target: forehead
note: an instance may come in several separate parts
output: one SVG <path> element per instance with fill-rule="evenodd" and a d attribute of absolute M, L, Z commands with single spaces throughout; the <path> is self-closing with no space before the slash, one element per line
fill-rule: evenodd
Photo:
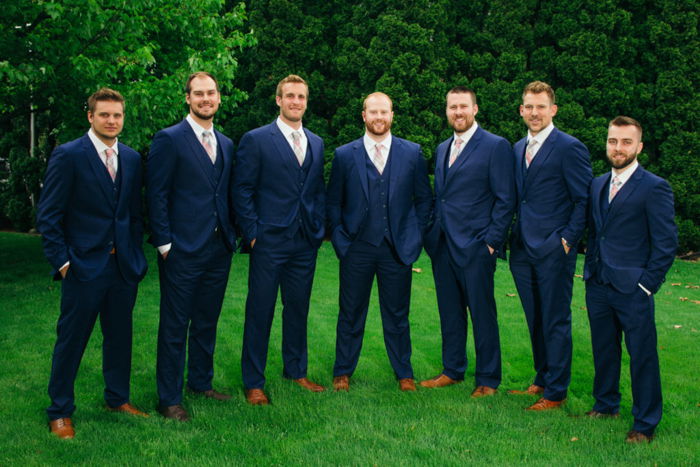
<path fill-rule="evenodd" d="M 630 139 L 634 141 L 638 140 L 640 135 L 638 129 L 633 125 L 627 125 L 625 126 L 609 126 L 608 131 L 608 138 L 623 139 Z"/>
<path fill-rule="evenodd" d="M 95 102 L 94 112 L 95 114 L 102 113 L 106 112 L 111 114 L 123 112 L 123 103 L 117 101 L 109 100 L 100 100 Z"/>
<path fill-rule="evenodd" d="M 365 105 L 366 110 L 386 110 L 391 111 L 392 105 L 390 100 L 386 96 L 380 95 L 376 95 L 370 97 L 366 100 Z"/>
<path fill-rule="evenodd" d="M 458 105 L 473 105 L 472 98 L 470 93 L 449 93 L 447 96 L 447 106 Z"/>
<path fill-rule="evenodd" d="M 302 95 L 307 96 L 308 92 L 307 86 L 303 83 L 295 82 L 289 82 L 282 85 L 281 91 L 283 96 L 289 94 L 298 95 Z"/>
<path fill-rule="evenodd" d="M 190 88 L 191 92 L 196 92 L 198 91 L 203 92 L 207 92 L 212 90 L 216 91 L 216 85 L 215 81 L 211 78 L 207 76 L 196 76 L 190 83 Z"/>
<path fill-rule="evenodd" d="M 551 104 L 548 94 L 545 92 L 537 93 L 533 93 L 527 92 L 523 97 L 523 104 L 526 105 L 530 104 L 535 105 L 541 105 L 539 104 L 547 105 Z"/>

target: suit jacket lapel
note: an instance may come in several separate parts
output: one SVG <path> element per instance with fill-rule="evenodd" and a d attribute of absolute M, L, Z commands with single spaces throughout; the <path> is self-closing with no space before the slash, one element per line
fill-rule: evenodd
<path fill-rule="evenodd" d="M 537 174 L 542 166 L 544 164 L 554 148 L 557 137 L 558 130 L 554 128 L 541 147 L 537 152 L 530 166 L 527 171 L 524 182 L 524 188 L 527 189 L 532 183 L 532 181 L 536 179 Z"/>
<path fill-rule="evenodd" d="M 609 219 L 614 216 L 621 207 L 638 186 L 643 176 L 643 169 L 640 165 L 621 188 L 611 202 L 607 218 Z"/>
<path fill-rule="evenodd" d="M 436 155 L 435 169 L 434 170 L 435 176 L 434 180 L 435 186 L 435 193 L 441 193 L 445 183 L 445 159 L 450 148 L 454 138 L 450 138 L 450 139 L 439 146 Z"/>
<path fill-rule="evenodd" d="M 89 136 L 85 135 L 82 143 L 88 162 L 98 181 L 101 190 L 110 206 L 113 202 L 113 192 L 114 184 L 105 165 L 102 161 Z"/>
<path fill-rule="evenodd" d="M 610 176 L 609 172 L 606 176 L 595 180 L 591 189 L 593 196 L 589 205 L 592 213 L 592 217 L 595 227 L 600 231 L 608 217 L 603 215 L 601 209 L 602 197 L 608 195 L 606 188 L 609 186 Z"/>
<path fill-rule="evenodd" d="M 367 165 L 366 161 L 368 156 L 364 146 L 364 141 L 362 137 L 353 143 L 353 156 L 360 180 L 360 183 L 366 199 L 369 199 L 368 194 L 368 182 Z"/>
<path fill-rule="evenodd" d="M 135 173 L 135 171 L 129 158 L 124 157 L 125 151 L 121 146 L 119 149 L 119 168 L 120 174 L 119 176 L 121 181 L 120 194 L 118 202 L 118 210 L 123 204 L 128 204 L 129 200 L 128 194 L 131 193 L 131 185 L 133 182 L 131 175 Z"/>
<path fill-rule="evenodd" d="M 296 178 L 296 170 L 299 166 L 297 158 L 286 139 L 284 135 L 278 127 L 275 121 L 271 125 L 271 134 L 273 145 L 279 156 L 283 165 L 287 168 L 292 176 Z M 307 142 L 310 142 L 307 135 Z"/>
<path fill-rule="evenodd" d="M 212 168 L 212 164 L 211 159 L 197 137 L 189 123 L 186 120 L 181 123 L 181 127 L 185 139 L 190 146 L 191 150 L 199 164 L 203 172 L 213 187 L 216 187 L 217 182 L 216 182 Z"/>
<path fill-rule="evenodd" d="M 451 167 L 447 171 L 447 175 L 445 185 L 447 185 L 454 176 L 457 171 L 465 164 L 467 160 L 474 152 L 478 146 L 483 135 L 483 130 L 479 127 L 478 127 Z"/>
<path fill-rule="evenodd" d="M 389 175 L 390 179 L 389 184 L 389 202 L 391 202 L 394 193 L 399 180 L 401 179 L 403 170 L 405 165 L 401 159 L 401 155 L 403 152 L 403 143 L 399 139 L 392 137 L 392 142 L 387 163 L 386 165 L 389 169 Z"/>
<path fill-rule="evenodd" d="M 526 138 L 523 138 L 514 145 L 514 150 L 516 161 L 516 168 L 515 175 L 517 186 L 518 194 L 522 194 L 524 187 L 524 173 L 523 168 L 524 158 L 524 154 L 526 143 Z"/>
<path fill-rule="evenodd" d="M 223 174 L 227 174 L 230 173 L 232 161 L 224 147 L 224 140 L 221 133 L 216 130 L 214 130 L 215 137 L 217 141 L 217 150 L 218 154 L 222 157 L 223 167 Z"/>

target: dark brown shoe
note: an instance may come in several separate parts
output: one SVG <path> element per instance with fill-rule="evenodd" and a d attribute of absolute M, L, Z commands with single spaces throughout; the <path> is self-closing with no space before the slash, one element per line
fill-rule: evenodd
<path fill-rule="evenodd" d="M 350 381 L 350 377 L 347 375 L 340 375 L 342 376 L 337 376 L 333 378 L 333 386 L 335 391 L 344 391 L 349 392 Z"/>
<path fill-rule="evenodd" d="M 422 381 L 420 384 L 422 387 L 429 388 L 438 388 L 447 386 L 459 383 L 460 381 L 451 378 L 443 374 L 442 374 L 430 379 Z"/>
<path fill-rule="evenodd" d="M 483 386 L 477 386 L 473 391 L 471 395 L 472 398 L 479 398 L 483 397 L 492 396 L 496 394 L 497 393 L 497 389 L 481 385 Z"/>
<path fill-rule="evenodd" d="M 315 392 L 320 392 L 324 391 L 324 387 L 309 380 L 307 377 L 292 380 L 300 386 L 310 391 Z"/>
<path fill-rule="evenodd" d="M 245 394 L 247 402 L 252 405 L 269 405 L 269 400 L 262 389 L 246 389 Z"/>
<path fill-rule="evenodd" d="M 145 417 L 149 417 L 149 415 L 139 410 L 130 403 L 126 403 L 114 408 L 107 406 L 107 410 L 112 412 L 116 412 L 125 413 L 131 415 Z"/>
<path fill-rule="evenodd" d="M 651 443 L 654 438 L 654 435 L 647 435 L 638 431 L 634 430 L 630 430 L 627 434 L 625 441 L 631 444 L 647 443 Z"/>
<path fill-rule="evenodd" d="M 162 406 L 158 407 L 158 412 L 165 418 L 179 421 L 184 422 L 189 421 L 189 416 L 187 412 L 182 405 L 178 405 L 166 406 Z"/>
<path fill-rule="evenodd" d="M 584 415 L 590 418 L 617 418 L 619 417 L 619 413 L 602 413 L 595 410 L 591 410 L 587 412 Z"/>
<path fill-rule="evenodd" d="M 416 387 L 415 382 L 413 378 L 404 378 L 399 380 L 399 389 L 402 391 L 407 392 L 412 391 L 416 391 Z"/>
<path fill-rule="evenodd" d="M 564 403 L 566 399 L 559 401 L 554 401 L 543 398 L 540 398 L 539 400 L 525 410 L 536 411 L 543 411 L 555 409 L 559 408 Z"/>
<path fill-rule="evenodd" d="M 202 391 L 197 391 L 187 386 L 187 392 L 191 394 L 197 395 L 216 400 L 223 401 L 230 400 L 231 396 L 227 394 L 221 393 L 213 389 Z"/>
<path fill-rule="evenodd" d="M 57 436 L 62 439 L 73 439 L 75 435 L 75 432 L 70 418 L 58 418 L 60 419 L 50 420 L 49 425 L 51 433 Z"/>
<path fill-rule="evenodd" d="M 509 390 L 508 392 L 509 394 L 524 395 L 539 395 L 544 393 L 544 387 L 533 384 L 523 391 L 521 390 Z"/>

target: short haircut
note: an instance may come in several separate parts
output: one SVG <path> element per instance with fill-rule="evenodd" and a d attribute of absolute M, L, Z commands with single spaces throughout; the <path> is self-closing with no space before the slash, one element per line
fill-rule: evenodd
<path fill-rule="evenodd" d="M 534 94 L 547 93 L 548 96 L 552 105 L 556 103 L 554 90 L 550 85 L 544 82 L 540 81 L 535 81 L 526 85 L 523 91 L 523 99 L 526 94 L 530 93 Z"/>
<path fill-rule="evenodd" d="M 276 92 L 276 96 L 282 97 L 282 89 L 284 84 L 291 83 L 300 83 L 305 85 L 307 90 L 307 98 L 308 96 L 308 85 L 304 79 L 299 76 L 294 74 L 290 74 L 281 80 L 277 85 Z"/>
<path fill-rule="evenodd" d="M 640 134 L 640 142 L 643 134 L 642 126 L 638 121 L 633 118 L 626 116 L 617 116 L 609 122 L 609 127 L 616 126 L 620 127 L 625 126 L 633 126 L 637 128 Z"/>
<path fill-rule="evenodd" d="M 95 108 L 98 101 L 109 101 L 118 102 L 122 104 L 122 109 L 124 109 L 124 99 L 122 95 L 117 91 L 106 87 L 102 87 L 97 91 L 90 96 L 87 101 L 88 111 L 94 113 Z"/>
<path fill-rule="evenodd" d="M 465 86 L 456 86 L 451 89 L 447 92 L 446 99 L 449 94 L 470 94 L 472 99 L 472 103 L 477 106 L 477 97 L 475 91 Z"/>
<path fill-rule="evenodd" d="M 366 97 L 363 101 L 363 111 L 366 110 L 366 102 L 372 97 L 380 97 L 380 96 L 384 97 L 389 100 L 390 106 L 390 108 L 393 112 L 393 102 L 391 98 L 386 94 L 381 92 L 373 92 L 366 96 Z"/>
<path fill-rule="evenodd" d="M 218 82 L 214 76 L 208 72 L 201 71 L 190 74 L 186 82 L 185 89 L 186 94 L 190 95 L 191 89 L 191 82 L 196 78 L 203 78 L 207 77 L 212 79 L 215 84 L 217 92 L 219 91 Z"/>

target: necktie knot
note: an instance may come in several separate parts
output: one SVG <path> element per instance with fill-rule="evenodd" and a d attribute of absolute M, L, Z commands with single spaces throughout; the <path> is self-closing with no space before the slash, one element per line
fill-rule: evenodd
<path fill-rule="evenodd" d="M 116 177 L 116 170 L 114 162 L 115 151 L 110 148 L 104 150 L 105 156 L 105 165 L 113 182 Z"/>

